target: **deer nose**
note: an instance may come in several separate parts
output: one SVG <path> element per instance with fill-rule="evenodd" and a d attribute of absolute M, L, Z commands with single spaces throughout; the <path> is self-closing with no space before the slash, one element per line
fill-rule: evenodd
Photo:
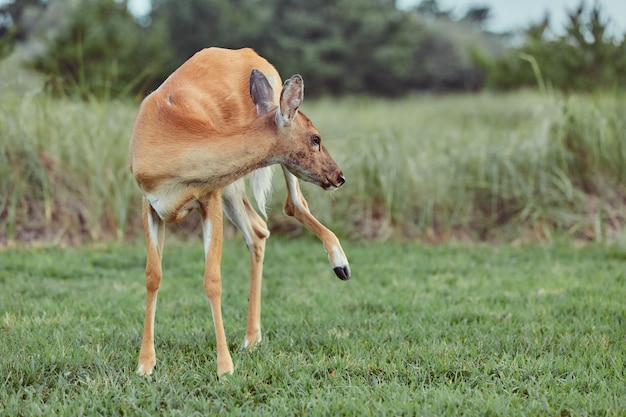
<path fill-rule="evenodd" d="M 345 178 L 342 172 L 340 175 L 339 173 L 338 182 L 338 186 L 340 186 L 344 184 L 345 182 Z"/>

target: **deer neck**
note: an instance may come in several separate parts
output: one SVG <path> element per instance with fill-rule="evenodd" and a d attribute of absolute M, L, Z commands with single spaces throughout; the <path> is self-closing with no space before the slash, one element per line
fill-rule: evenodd
<path fill-rule="evenodd" d="M 255 119 L 246 127 L 224 132 L 216 140 L 215 146 L 219 146 L 218 159 L 214 161 L 215 165 L 224 167 L 241 177 L 259 168 L 280 162 L 284 159 L 281 155 L 282 151 L 279 145 L 278 131 L 273 118 L 269 114 Z"/>

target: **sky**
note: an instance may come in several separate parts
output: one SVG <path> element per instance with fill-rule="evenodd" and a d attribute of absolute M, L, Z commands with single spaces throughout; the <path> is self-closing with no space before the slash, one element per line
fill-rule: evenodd
<path fill-rule="evenodd" d="M 460 17 L 472 6 L 490 6 L 492 18 L 487 22 L 486 29 L 498 32 L 511 31 L 524 28 L 531 23 L 537 23 L 549 12 L 554 31 L 558 32 L 565 24 L 568 10 L 575 10 L 582 0 L 438 0 L 440 8 L 446 10 L 453 9 L 453 15 Z M 601 6 L 605 18 L 610 18 L 611 25 L 609 29 L 611 33 L 620 38 L 626 33 L 626 0 L 585 0 L 588 8 L 597 3 Z M 139 12 L 146 11 L 148 2 L 144 0 L 130 0 L 131 8 Z M 420 0 L 397 0 L 399 6 L 407 6 L 413 4 L 419 4 Z"/>

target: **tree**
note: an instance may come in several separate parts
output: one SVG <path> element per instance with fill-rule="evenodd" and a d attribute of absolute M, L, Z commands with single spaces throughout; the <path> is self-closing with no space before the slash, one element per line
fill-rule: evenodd
<path fill-rule="evenodd" d="M 31 62 L 32 68 L 49 76 L 48 85 L 55 94 L 69 94 L 84 97 L 106 97 L 144 91 L 153 87 L 155 82 L 161 81 L 162 74 L 161 68 L 167 65 L 172 55 L 163 31 L 158 22 L 149 28 L 140 27 L 130 14 L 124 1 L 108 0 L 85 0 L 80 3 L 80 7 L 67 10 L 69 21 L 56 37 L 47 42 L 46 52 Z"/>
<path fill-rule="evenodd" d="M 489 7 L 481 6 L 474 6 L 469 8 L 465 15 L 461 20 L 462 21 L 470 22 L 470 23 L 478 25 L 479 27 L 483 27 L 486 22 L 491 18 L 491 10 Z"/>
<path fill-rule="evenodd" d="M 445 18 L 450 19 L 451 15 L 451 10 L 442 10 L 437 0 L 423 0 L 416 6 L 415 10 L 419 13 L 430 18 Z"/>
<path fill-rule="evenodd" d="M 437 89 L 476 88 L 476 79 L 470 59 L 463 58 L 463 53 L 453 39 L 438 31 L 427 27 L 428 23 L 421 13 L 397 9 L 393 0 L 266 0 L 260 8 L 258 0 L 187 0 L 183 2 L 171 0 L 162 0 L 157 3 L 155 16 L 168 22 L 170 41 L 177 50 L 178 65 L 198 50 L 208 46 L 220 46 L 234 48 L 249 46 L 267 58 L 286 76 L 297 72 L 303 75 L 312 94 L 338 94 L 372 93 L 391 96 L 404 94 L 415 89 Z"/>
<path fill-rule="evenodd" d="M 616 40 L 607 30 L 611 19 L 604 18 L 598 2 L 589 10 L 583 2 L 574 10 L 569 12 L 564 34 L 556 37 L 549 33 L 550 21 L 548 16 L 538 23 L 532 25 L 525 31 L 526 39 L 522 47 L 512 49 L 506 54 L 499 58 L 491 60 L 487 59 L 481 61 L 488 74 L 488 85 L 498 88 L 513 88 L 547 84 L 559 89 L 568 91 L 577 90 L 591 90 L 599 88 L 626 88 L 626 80 L 622 76 L 626 71 L 626 39 Z"/>
<path fill-rule="evenodd" d="M 35 26 L 33 20 L 42 15 L 47 7 L 47 3 L 40 0 L 21 0 L 19 1 L 10 1 L 0 5 L 0 58 L 9 54 L 13 49 L 16 42 L 23 41 L 27 39 Z M 25 17 L 25 15 L 30 15 L 30 19 Z"/>
<path fill-rule="evenodd" d="M 295 73 L 303 74 L 309 88 L 307 94 L 371 94 L 395 96 L 418 90 L 474 90 L 482 86 L 482 71 L 471 60 L 467 51 L 481 41 L 479 25 L 451 20 L 449 12 L 441 11 L 436 1 L 422 2 L 435 14 L 428 18 L 420 11 L 397 9 L 395 0 L 242 0 L 154 0 L 151 15 L 140 26 L 128 12 L 125 0 L 81 0 L 80 7 L 68 11 L 69 22 L 48 44 L 48 52 L 34 62 L 33 67 L 49 75 L 52 91 L 65 94 L 74 93 L 84 96 L 103 96 L 150 90 L 198 50 L 211 46 L 232 48 L 251 47 L 271 61 L 285 77 Z M 483 19 L 488 13 L 477 13 L 476 19 Z"/>
<path fill-rule="evenodd" d="M 176 57 L 176 64 L 180 64 L 196 52 L 210 46 L 220 46 L 230 48 L 239 48 L 243 46 L 258 48 L 266 37 L 264 30 L 272 26 L 268 23 L 270 19 L 274 1 L 264 2 L 262 8 L 257 0 L 156 0 L 153 5 L 153 19 L 164 22 L 168 32 L 168 43 L 173 47 Z"/>

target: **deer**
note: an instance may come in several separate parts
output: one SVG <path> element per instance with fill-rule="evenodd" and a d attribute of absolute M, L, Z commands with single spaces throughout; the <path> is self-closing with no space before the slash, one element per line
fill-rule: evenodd
<path fill-rule="evenodd" d="M 336 235 L 313 216 L 301 191 L 298 179 L 314 184 L 325 190 L 335 190 L 345 183 L 344 175 L 323 144 L 321 133 L 299 109 L 305 96 L 303 78 L 297 74 L 287 79 L 281 87 L 281 78 L 274 66 L 250 48 L 234 50 L 211 47 L 199 51 L 180 66 L 155 90 L 145 97 L 139 107 L 132 130 L 129 156 L 130 170 L 142 193 L 142 218 L 147 249 L 146 266 L 146 310 L 137 370 L 139 375 L 151 375 L 155 369 L 154 326 L 158 290 L 162 279 L 162 259 L 166 224 L 179 222 L 193 211 L 199 211 L 205 255 L 204 288 L 210 304 L 216 340 L 218 377 L 233 373 L 234 369 L 225 334 L 221 309 L 222 282 L 220 269 L 223 239 L 223 214 L 241 232 L 250 254 L 250 283 L 247 322 L 242 349 L 249 349 L 261 342 L 261 287 L 266 240 L 270 234 L 267 224 L 266 202 L 272 187 L 272 166 L 281 165 L 288 192 L 283 213 L 296 219 L 320 239 L 335 273 L 342 281 L 352 277 L 348 260 Z M 252 190 L 259 211 L 254 209 L 246 195 L 246 182 Z"/>

